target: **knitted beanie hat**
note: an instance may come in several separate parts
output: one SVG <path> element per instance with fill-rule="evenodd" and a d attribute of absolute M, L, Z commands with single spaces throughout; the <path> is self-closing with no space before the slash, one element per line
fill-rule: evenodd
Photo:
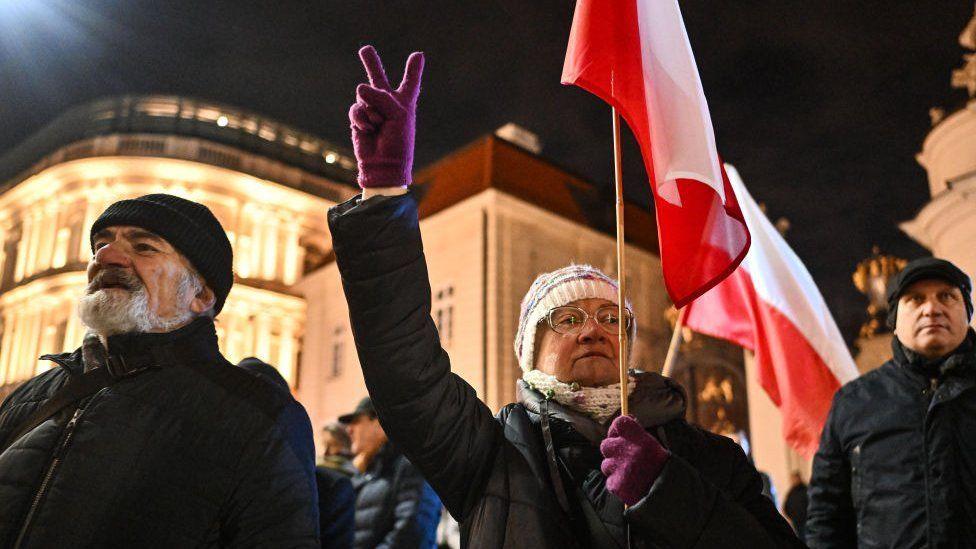
<path fill-rule="evenodd" d="M 544 320 L 550 309 L 566 305 L 578 300 L 593 298 L 605 299 L 614 303 L 618 303 L 618 286 L 616 281 L 594 267 L 587 265 L 570 265 L 557 270 L 542 274 L 537 277 L 522 300 L 519 324 L 514 343 L 515 351 L 520 366 L 524 373 L 534 369 L 536 331 L 540 322 Z M 636 318 L 630 325 L 627 341 L 628 357 L 636 334 Z M 629 301 L 624 305 L 632 314 L 632 307 Z"/>
<path fill-rule="evenodd" d="M 232 249 L 225 231 L 211 211 L 204 205 L 168 194 L 150 194 L 133 199 L 123 200 L 110 205 L 93 224 L 90 234 L 90 242 L 94 252 L 94 236 L 102 229 L 113 226 L 135 226 L 151 231 L 164 239 L 189 260 L 215 294 L 216 298 L 214 309 L 215 314 L 220 312 L 233 283 L 233 262 Z"/>

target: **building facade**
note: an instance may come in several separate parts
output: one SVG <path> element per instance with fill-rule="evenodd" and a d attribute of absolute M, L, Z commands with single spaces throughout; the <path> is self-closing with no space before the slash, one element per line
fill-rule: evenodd
<path fill-rule="evenodd" d="M 922 208 L 914 219 L 901 224 L 901 228 L 910 236 L 931 251 L 934 256 L 950 260 L 972 276 L 976 275 L 976 14 L 959 36 L 959 44 L 969 52 L 964 55 L 964 65 L 952 73 L 952 87 L 966 89 L 969 98 L 964 104 L 950 112 L 943 109 L 931 109 L 933 126 L 924 141 L 916 159 L 927 170 L 931 200 Z"/>
<path fill-rule="evenodd" d="M 294 287 L 305 271 L 320 264 L 331 248 L 325 217 L 326 208 L 353 195 L 354 164 L 347 153 L 317 138 L 259 116 L 221 105 L 170 96 L 129 96 L 95 102 L 73 109 L 0 160 L 4 186 L 0 187 L 0 395 L 52 365 L 36 359 L 40 354 L 72 350 L 80 344 L 84 330 L 75 311 L 75 302 L 87 284 L 85 268 L 91 254 L 88 236 L 92 223 L 108 205 L 118 200 L 155 192 L 175 194 L 206 204 L 223 224 L 234 249 L 236 282 L 216 325 L 222 349 L 231 361 L 254 355 L 277 365 L 292 385 L 296 382 L 300 343 L 305 327 L 306 302 Z"/>

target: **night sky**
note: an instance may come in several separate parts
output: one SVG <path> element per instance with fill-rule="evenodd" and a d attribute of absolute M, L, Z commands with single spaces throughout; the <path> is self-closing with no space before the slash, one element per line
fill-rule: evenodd
<path fill-rule="evenodd" d="M 364 79 L 355 51 L 366 42 L 376 45 L 392 78 L 398 79 L 408 52 L 424 50 L 428 61 L 418 116 L 417 169 L 511 120 L 540 135 L 543 156 L 598 183 L 611 185 L 610 109 L 581 90 L 560 86 L 559 79 L 574 3 L 569 0 L 249 2 L 182 1 L 0 0 L 0 153 L 12 147 L 71 106 L 103 96 L 127 93 L 171 93 L 218 101 L 253 110 L 348 146 L 347 112 L 356 84 Z M 912 218 L 929 197 L 925 172 L 914 159 L 929 128 L 930 106 L 961 107 L 966 94 L 949 86 L 951 70 L 963 64 L 957 37 L 974 12 L 972 0 L 838 1 L 681 0 L 681 5 L 709 103 L 721 154 L 738 169 L 754 197 L 767 205 L 770 218 L 787 217 L 792 225 L 786 237 L 813 274 L 849 343 L 863 320 L 866 301 L 853 286 L 850 274 L 876 243 L 886 252 L 913 259 L 927 252 L 898 230 L 897 223 Z M 625 179 L 630 199 L 649 205 L 649 191 L 636 148 L 627 136 Z"/>

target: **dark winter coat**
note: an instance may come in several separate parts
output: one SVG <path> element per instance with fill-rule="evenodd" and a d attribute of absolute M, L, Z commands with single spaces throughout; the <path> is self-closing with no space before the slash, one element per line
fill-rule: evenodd
<path fill-rule="evenodd" d="M 386 443 L 376 455 L 365 473 L 354 477 L 352 481 L 356 494 L 355 509 L 355 533 L 354 546 L 358 549 L 406 549 L 433 548 L 436 543 L 436 529 L 440 517 L 441 505 L 436 495 L 420 474 L 405 457 L 395 450 L 392 444 Z"/>
<path fill-rule="evenodd" d="M 807 485 L 801 482 L 790 489 L 785 498 L 783 508 L 784 513 L 791 521 L 798 535 L 801 539 L 805 539 L 807 512 L 809 502 Z"/>
<path fill-rule="evenodd" d="M 349 477 L 341 472 L 324 466 L 318 466 L 316 470 L 316 478 L 318 489 L 320 516 L 320 525 L 321 547 L 325 549 L 349 549 L 353 547 L 355 524 L 355 493 Z"/>
<path fill-rule="evenodd" d="M 289 395 L 228 362 L 219 354 L 213 321 L 200 318 L 182 329 L 166 334 L 129 334 L 109 337 L 109 360 L 133 372 L 33 429 L 0 455 L 0 547 L 190 547 L 213 546 L 318 547 L 318 517 L 311 427 L 304 409 Z M 87 359 L 95 355 L 89 342 L 83 351 L 41 357 L 57 365 L 18 388 L 0 407 L 0 440 L 4 440 L 71 377 L 104 363 Z"/>
<path fill-rule="evenodd" d="M 976 541 L 976 357 L 971 330 L 964 345 L 933 370 L 923 368 L 917 358 L 911 359 L 896 338 L 893 343 L 894 359 L 842 387 L 835 396 L 813 467 L 807 523 L 807 541 L 812 548 L 901 548 L 914 547 L 941 548 L 974 547 Z"/>
<path fill-rule="evenodd" d="M 776 548 L 801 546 L 787 523 L 761 493 L 761 478 L 734 441 L 689 426 L 682 418 L 685 397 L 673 383 L 656 375 L 642 375 L 632 399 L 633 410 L 643 424 L 674 452 L 646 497 L 625 512 L 622 503 L 606 490 L 597 443 L 606 436 L 606 426 L 524 390 L 522 402 L 504 407 L 495 418 L 468 384 L 452 372 L 430 316 L 430 290 L 419 230 L 415 198 L 410 194 L 399 197 L 378 197 L 365 201 L 353 199 L 330 210 L 329 221 L 365 381 L 384 429 L 431 483 L 452 515 L 461 523 L 461 536 L 471 548 L 563 548 L 613 546 L 629 523 L 635 547 L 725 547 Z M 591 513 L 581 503 L 584 498 L 590 503 Z"/>

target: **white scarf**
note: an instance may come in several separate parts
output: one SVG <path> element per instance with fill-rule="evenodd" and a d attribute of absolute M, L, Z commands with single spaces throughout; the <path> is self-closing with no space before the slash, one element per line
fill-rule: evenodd
<path fill-rule="evenodd" d="M 602 387 L 584 387 L 575 382 L 571 384 L 559 381 L 556 377 L 534 369 L 523 373 L 522 379 L 533 389 L 541 393 L 544 397 L 553 399 L 563 405 L 575 410 L 585 413 L 600 423 L 604 423 L 620 410 L 620 383 Z M 628 376 L 627 393 L 629 398 L 635 388 L 636 382 L 633 376 Z"/>

